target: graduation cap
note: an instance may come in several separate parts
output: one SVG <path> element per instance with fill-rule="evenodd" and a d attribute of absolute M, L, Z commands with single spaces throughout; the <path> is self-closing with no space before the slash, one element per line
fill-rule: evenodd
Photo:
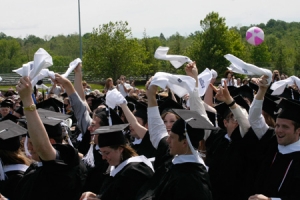
<path fill-rule="evenodd" d="M 165 113 L 166 112 L 173 112 L 173 109 L 184 109 L 182 105 L 176 102 L 172 99 L 171 98 L 167 98 L 166 100 L 162 102 L 159 106 L 159 111 L 161 115 Z"/>
<path fill-rule="evenodd" d="M 288 99 L 292 99 L 299 100 L 300 97 L 299 92 L 291 88 L 285 88 L 282 94 L 281 94 L 277 96 L 282 97 Z"/>
<path fill-rule="evenodd" d="M 62 121 L 72 116 L 68 115 L 52 111 L 40 108 L 37 111 L 49 137 L 52 138 L 63 135 L 62 134 L 62 128 L 60 124 Z"/>
<path fill-rule="evenodd" d="M 228 105 L 223 102 L 219 104 L 214 107 L 217 111 L 217 112 L 222 118 L 222 120 L 227 118 L 226 117 L 231 113 L 230 107 L 229 109 Z M 248 113 L 249 110 L 249 106 L 245 100 L 244 100 L 242 96 L 239 95 L 234 97 L 233 98 L 237 104 L 247 110 Z M 221 127 L 223 127 L 223 123 L 222 123 L 218 125 Z"/>
<path fill-rule="evenodd" d="M 282 99 L 278 105 L 279 109 L 278 112 L 279 112 L 277 118 L 279 118 L 288 119 L 293 121 L 297 123 L 300 123 L 300 117 L 299 112 L 300 108 L 300 104 L 299 104 L 294 101 L 293 101 L 286 99 Z"/>
<path fill-rule="evenodd" d="M 101 121 L 105 126 L 109 125 L 124 124 L 124 123 L 118 114 L 113 109 L 109 108 L 99 108 L 94 111 L 94 115 L 101 119 Z M 111 119 L 108 118 L 110 117 Z"/>
<path fill-rule="evenodd" d="M 119 145 L 125 145 L 126 143 L 126 139 L 123 133 L 123 130 L 127 128 L 129 124 L 118 124 L 120 125 L 106 126 L 102 126 L 94 131 L 95 132 L 91 133 L 93 135 L 98 134 L 98 145 L 100 148 L 103 147 Z"/>
<path fill-rule="evenodd" d="M 53 98 L 49 98 L 41 102 L 36 105 L 37 108 L 41 108 L 46 109 L 52 111 L 59 112 L 63 111 L 64 107 L 64 106 L 63 102 L 58 100 L 59 99 Z"/>
<path fill-rule="evenodd" d="M 254 97 L 254 93 L 252 88 L 247 85 L 244 85 L 240 87 L 235 89 L 230 92 L 231 96 L 235 96 L 240 95 L 245 98 L 248 98 L 250 102 L 252 102 Z"/>
<path fill-rule="evenodd" d="M 101 96 L 103 97 L 96 98 L 96 96 L 93 100 L 92 98 L 92 105 L 91 110 L 95 110 L 99 105 L 104 104 L 105 104 L 105 97 L 107 96 Z"/>
<path fill-rule="evenodd" d="M 203 139 L 204 135 L 204 130 L 216 130 L 216 128 L 205 118 L 195 111 L 188 110 L 182 109 L 173 109 L 173 112 L 179 116 L 180 118 L 173 125 L 171 129 L 172 132 L 181 136 L 186 136 L 186 133 L 188 133 L 188 137 L 190 138 L 191 143 L 194 148 L 198 148 L 199 144 L 199 141 Z"/>
<path fill-rule="evenodd" d="M 147 123 L 148 121 L 147 110 L 147 106 L 148 106 L 145 102 L 141 102 L 137 101 L 135 107 L 136 111 L 135 109 L 134 116 L 138 117 L 142 119 L 144 123 Z"/>
<path fill-rule="evenodd" d="M 18 125 L 12 121 L 10 120 L 0 121 L 0 149 L 2 150 L 15 151 L 19 149 L 20 145 L 20 136 L 21 136 L 27 133 L 27 129 L 24 128 Z"/>
<path fill-rule="evenodd" d="M 9 99 L 6 99 L 2 101 L 0 105 L 0 107 L 14 108 L 13 107 L 14 102 L 13 101 Z"/>
<path fill-rule="evenodd" d="M 264 97 L 263 105 L 262 106 L 262 110 L 268 114 L 275 120 L 277 116 L 278 106 L 277 108 L 278 104 L 277 101 L 281 99 L 280 98 L 275 96 L 269 95 L 271 94 L 266 93 Z"/>
<path fill-rule="evenodd" d="M 210 121 L 215 127 L 220 127 L 218 126 L 223 124 L 223 120 L 218 113 L 214 113 L 209 111 L 206 111 L 208 117 Z"/>

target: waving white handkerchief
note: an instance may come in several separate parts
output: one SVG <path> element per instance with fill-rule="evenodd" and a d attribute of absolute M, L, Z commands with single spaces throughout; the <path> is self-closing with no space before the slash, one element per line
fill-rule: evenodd
<path fill-rule="evenodd" d="M 192 62 L 188 57 L 179 55 L 167 55 L 167 53 L 169 49 L 169 47 L 160 47 L 162 46 L 158 47 L 154 55 L 154 56 L 156 59 L 167 60 L 171 62 L 171 63 L 176 69 L 180 67 L 185 63 L 190 63 Z"/>
<path fill-rule="evenodd" d="M 270 70 L 262 68 L 260 68 L 252 64 L 247 63 L 231 54 L 226 54 L 224 57 L 234 65 L 234 67 L 239 68 L 247 75 L 251 75 L 249 72 L 253 73 L 253 75 L 264 75 L 268 76 L 268 84 L 270 84 L 272 80 L 272 73 Z"/>
<path fill-rule="evenodd" d="M 112 89 L 114 90 L 109 90 L 106 95 L 106 105 L 110 107 L 112 109 L 113 109 L 118 105 L 125 103 L 127 103 L 126 99 L 124 97 L 117 89 Z"/>
<path fill-rule="evenodd" d="M 218 73 L 213 69 L 210 70 L 212 74 L 212 78 L 216 78 L 215 79 L 218 77 Z"/>
<path fill-rule="evenodd" d="M 82 60 L 79 58 L 76 59 L 69 64 L 69 68 L 67 70 L 64 74 L 61 75 L 66 78 L 67 78 L 72 71 L 76 68 L 79 63 L 82 63 Z"/>
<path fill-rule="evenodd" d="M 33 86 L 36 85 L 37 82 L 42 79 L 46 77 L 52 77 L 50 78 L 55 79 L 55 73 L 53 71 L 49 71 L 49 69 L 42 69 L 39 74 L 32 79 L 31 83 Z"/>
<path fill-rule="evenodd" d="M 233 64 L 232 64 L 228 67 L 226 68 L 228 69 L 235 73 L 247 75 L 255 75 L 255 74 L 251 72 L 244 69 L 244 70 L 240 67 L 238 67 Z"/>
<path fill-rule="evenodd" d="M 167 87 L 169 88 L 177 95 L 181 98 L 182 97 L 186 94 L 190 93 L 194 90 L 196 81 L 195 80 L 195 79 L 189 76 L 181 75 L 173 75 L 168 73 L 162 72 L 157 72 L 153 77 L 150 85 L 156 85 L 164 89 Z"/>
<path fill-rule="evenodd" d="M 295 83 L 299 89 L 300 87 L 300 79 L 295 76 L 292 76 L 288 78 L 283 80 L 278 81 L 272 84 L 271 89 L 273 90 L 272 95 L 278 95 L 282 94 L 287 85 L 293 85 Z"/>
<path fill-rule="evenodd" d="M 2 81 L 2 77 L 0 75 L 0 83 Z"/>
<path fill-rule="evenodd" d="M 42 48 L 41 48 L 35 53 L 34 58 L 33 65 L 33 69 L 30 72 L 29 77 L 30 77 L 32 81 L 34 77 L 37 76 L 42 69 L 47 68 L 53 65 L 52 57 Z"/>
<path fill-rule="evenodd" d="M 14 72 L 18 74 L 23 77 L 28 76 L 29 76 L 30 71 L 33 67 L 33 61 L 31 61 L 29 62 L 25 64 L 24 63 L 22 67 L 15 70 L 11 70 Z"/>
<path fill-rule="evenodd" d="M 199 95 L 202 96 L 204 95 L 209 85 L 212 78 L 212 74 L 211 69 L 210 71 L 207 67 L 203 72 L 198 75 L 198 85 Z"/>

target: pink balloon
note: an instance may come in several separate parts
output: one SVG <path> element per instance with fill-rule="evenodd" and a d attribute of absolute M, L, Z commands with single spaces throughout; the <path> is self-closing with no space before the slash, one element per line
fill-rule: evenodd
<path fill-rule="evenodd" d="M 246 39 L 248 43 L 253 45 L 256 46 L 261 44 L 264 40 L 264 33 L 262 29 L 258 27 L 252 27 L 248 29 L 246 33 Z"/>

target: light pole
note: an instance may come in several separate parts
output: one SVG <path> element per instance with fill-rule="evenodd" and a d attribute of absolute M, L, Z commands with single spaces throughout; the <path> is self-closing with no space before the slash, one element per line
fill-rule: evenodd
<path fill-rule="evenodd" d="M 81 29 L 81 25 L 80 10 L 80 0 L 78 0 L 78 9 L 79 23 L 79 36 L 80 50 L 80 58 L 82 61 L 82 44 Z"/>

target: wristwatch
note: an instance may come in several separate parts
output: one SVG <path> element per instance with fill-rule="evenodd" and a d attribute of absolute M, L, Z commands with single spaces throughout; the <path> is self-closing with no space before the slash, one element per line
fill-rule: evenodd
<path fill-rule="evenodd" d="M 31 105 L 27 107 L 23 107 L 23 110 L 26 111 L 32 111 L 36 110 L 36 105 L 35 104 L 31 104 Z"/>

